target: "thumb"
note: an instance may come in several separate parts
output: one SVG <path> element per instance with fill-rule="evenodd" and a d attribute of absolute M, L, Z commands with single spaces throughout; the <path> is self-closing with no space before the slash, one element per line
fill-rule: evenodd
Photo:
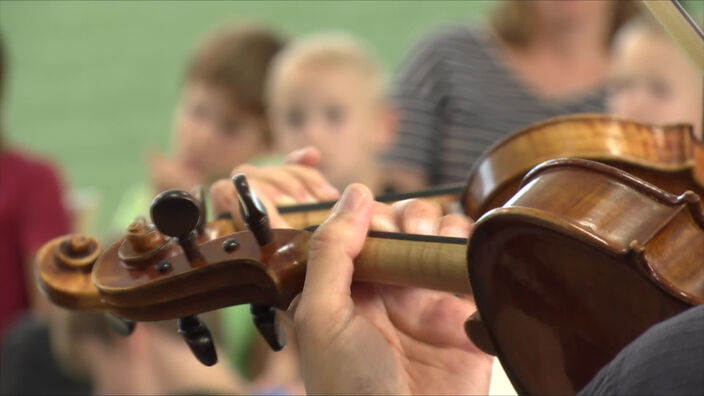
<path fill-rule="evenodd" d="M 352 304 L 350 289 L 354 267 L 353 261 L 362 249 L 366 238 L 373 209 L 373 195 L 368 188 L 360 184 L 352 184 L 346 188 L 341 198 L 332 210 L 331 214 L 313 235 L 310 244 L 304 288 L 301 296 L 300 305 L 315 311 L 317 316 L 322 317 L 337 312 L 347 304 Z"/>

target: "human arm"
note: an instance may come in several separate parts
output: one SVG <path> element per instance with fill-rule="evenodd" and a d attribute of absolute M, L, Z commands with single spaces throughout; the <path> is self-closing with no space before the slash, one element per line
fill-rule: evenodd
<path fill-rule="evenodd" d="M 311 242 L 305 285 L 294 315 L 306 388 L 310 394 L 372 394 L 376 393 L 403 394 L 429 393 L 438 394 L 483 394 L 487 393 L 491 369 L 491 357 L 478 350 L 463 332 L 463 323 L 476 309 L 471 299 L 446 293 L 392 286 L 352 283 L 353 259 L 360 251 L 375 209 L 371 192 L 361 185 L 350 185 L 328 219 L 315 233 Z M 470 229 L 469 221 L 456 215 L 439 218 L 428 210 L 423 216 L 401 224 L 403 231 L 466 237 Z M 414 229 L 424 222 L 420 219 L 433 222 L 432 228 Z M 407 212 L 401 219 L 412 214 Z"/>

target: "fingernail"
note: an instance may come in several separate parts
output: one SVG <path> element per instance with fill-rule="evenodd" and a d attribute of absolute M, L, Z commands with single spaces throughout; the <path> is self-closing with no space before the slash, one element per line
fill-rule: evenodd
<path fill-rule="evenodd" d="M 299 203 L 297 200 L 292 197 L 288 195 L 282 195 L 278 197 L 277 197 L 275 201 L 276 205 L 278 206 L 295 205 Z"/>
<path fill-rule="evenodd" d="M 435 225 L 433 221 L 428 219 L 418 219 L 411 222 L 408 232 L 425 235 L 435 234 Z"/>
<path fill-rule="evenodd" d="M 363 195 L 362 191 L 358 188 L 352 186 L 345 189 L 341 198 L 338 202 L 336 211 L 353 212 L 359 209 L 363 202 Z"/>
<path fill-rule="evenodd" d="M 304 149 L 300 149 L 290 152 L 286 157 L 286 161 L 291 162 L 299 162 L 301 158 L 305 152 L 306 148 L 302 148 Z"/>

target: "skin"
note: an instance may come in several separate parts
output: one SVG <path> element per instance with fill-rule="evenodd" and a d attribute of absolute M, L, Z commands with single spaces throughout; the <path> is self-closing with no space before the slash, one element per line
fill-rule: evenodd
<path fill-rule="evenodd" d="M 173 155 L 169 156 L 156 151 L 149 154 L 148 160 L 152 182 L 159 191 L 171 188 L 189 190 L 195 185 L 209 183 L 228 174 L 232 168 L 268 151 L 268 147 L 264 138 L 265 121 L 240 110 L 221 90 L 199 82 L 190 82 L 185 86 L 178 106 L 174 115 Z"/>
<path fill-rule="evenodd" d="M 380 99 L 374 85 L 374 78 L 367 72 L 354 65 L 334 64 L 285 64 L 275 71 L 272 79 L 270 119 L 277 136 L 277 149 L 281 152 L 289 152 L 311 145 L 319 149 L 323 157 L 318 165 L 324 176 L 340 189 L 353 182 L 361 182 L 375 189 L 381 188 L 376 165 L 376 156 L 392 142 L 395 128 L 395 115 L 388 105 Z"/>
<path fill-rule="evenodd" d="M 408 394 L 415 393 L 450 394 L 484 394 L 488 391 L 492 358 L 476 348 L 464 333 L 463 323 L 476 309 L 472 299 L 447 293 L 402 287 L 352 283 L 353 260 L 361 249 L 368 229 L 466 237 L 472 228 L 469 219 L 460 215 L 441 216 L 441 208 L 429 201 L 417 200 L 402 201 L 390 206 L 375 202 L 369 188 L 354 183 L 347 188 L 327 220 L 319 227 L 312 239 L 303 294 L 292 304 L 296 336 L 300 349 L 300 359 L 306 390 L 310 394 Z M 277 198 L 298 196 L 333 197 L 331 187 L 317 170 L 308 167 L 317 163 L 321 154 L 311 147 L 289 155 L 287 165 L 274 169 L 244 168 L 248 181 L 267 208 L 272 227 L 288 226 L 276 211 Z M 230 181 L 224 180 L 215 184 L 210 191 L 219 210 L 230 210 L 235 218 L 239 218 L 236 193 Z M 279 184 L 284 178 L 288 184 Z"/>
<path fill-rule="evenodd" d="M 534 1 L 526 3 L 535 19 L 534 31 L 530 42 L 519 48 L 503 43 L 497 35 L 494 40 L 499 46 L 499 59 L 510 69 L 517 80 L 536 96 L 546 101 L 563 101 L 589 93 L 601 87 L 606 79 L 609 61 L 608 56 L 608 37 L 613 11 L 613 2 L 605 1 L 584 1 L 562 0 L 560 1 Z M 410 168 L 391 164 L 384 167 L 385 171 L 395 187 L 401 191 L 411 191 L 428 187 L 428 175 Z"/>
<path fill-rule="evenodd" d="M 205 391 L 215 394 L 249 394 L 246 382 L 236 375 L 236 371 L 226 359 L 221 359 L 216 366 L 206 367 L 196 360 L 181 338 L 174 332 L 167 332 L 150 324 L 141 323 L 129 338 L 116 335 L 109 341 L 87 337 L 81 341 L 72 359 L 79 359 L 88 363 L 85 369 L 92 382 L 95 395 L 138 394 L 176 394 L 186 391 Z M 223 351 L 218 351 L 220 356 L 224 356 Z"/>
<path fill-rule="evenodd" d="M 697 135 L 701 137 L 702 103 L 702 80 L 694 65 L 679 48 L 668 38 L 661 34 L 650 32 L 641 29 L 628 31 L 620 37 L 616 45 L 611 74 L 610 94 L 608 100 L 609 111 L 614 114 L 658 125 L 685 123 L 693 125 Z"/>

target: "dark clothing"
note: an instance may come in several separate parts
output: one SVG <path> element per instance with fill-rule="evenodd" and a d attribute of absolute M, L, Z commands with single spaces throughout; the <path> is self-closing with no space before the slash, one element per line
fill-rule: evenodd
<path fill-rule="evenodd" d="M 700 305 L 654 326 L 621 351 L 614 360 L 604 367 L 586 387 L 579 392 L 580 395 L 608 394 L 613 395 L 704 395 L 704 305 Z"/>
<path fill-rule="evenodd" d="M 63 373 L 54 357 L 50 345 L 49 330 L 46 323 L 28 315 L 23 317 L 8 330 L 0 351 L 0 395 L 91 395 L 92 391 L 89 383 L 75 380 Z"/>
<path fill-rule="evenodd" d="M 394 94 L 394 102 L 400 112 L 399 137 L 394 147 L 382 158 L 387 164 L 415 170 L 426 176 L 430 185 L 443 184 L 464 181 L 472 165 L 484 151 L 501 139 L 531 124 L 557 116 L 578 113 L 600 113 L 604 111 L 605 88 L 560 100 L 547 100 L 538 95 L 515 75 L 505 60 L 497 38 L 486 29 L 472 29 L 461 26 L 442 30 L 428 36 L 412 50 L 401 71 Z"/>

